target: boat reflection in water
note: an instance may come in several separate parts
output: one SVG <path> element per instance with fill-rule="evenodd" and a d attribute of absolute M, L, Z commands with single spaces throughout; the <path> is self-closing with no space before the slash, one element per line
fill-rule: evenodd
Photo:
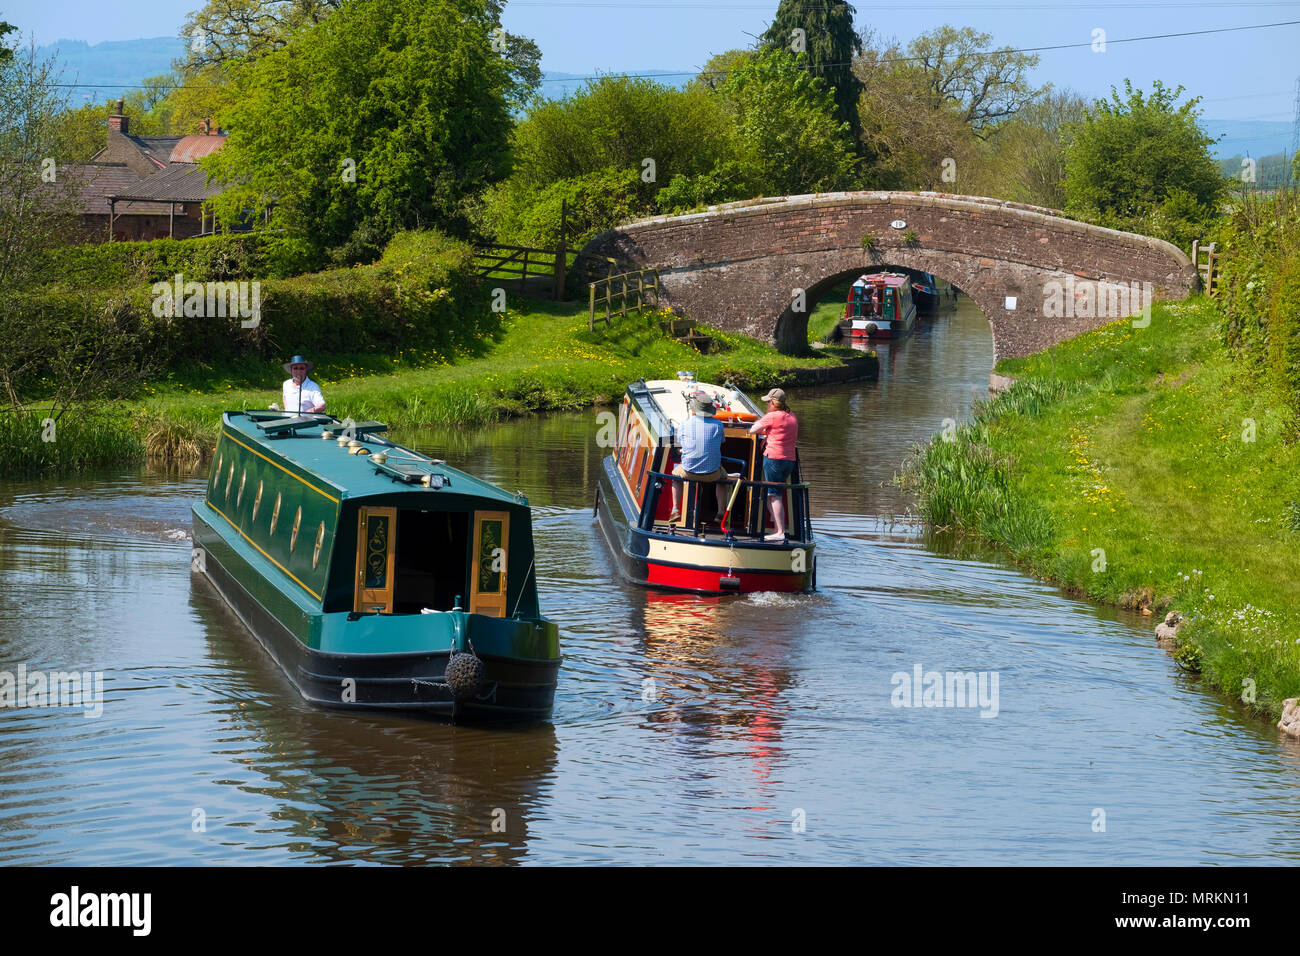
<path fill-rule="evenodd" d="M 728 599 L 648 592 L 640 609 L 647 678 L 655 682 L 648 685 L 662 704 L 648 716 L 652 726 L 679 738 L 692 762 L 686 775 L 699 777 L 702 765 L 694 761 L 719 756 L 724 752 L 742 756 L 747 779 L 737 790 L 754 802 L 743 809 L 782 814 L 772 801 L 783 787 L 783 766 L 788 759 L 781 733 L 791 711 L 787 695 L 797 688 L 790 664 L 797 640 L 788 628 L 760 639 L 737 633 L 731 621 L 737 610 Z M 768 593 L 745 600 L 761 604 L 773 600 L 785 606 L 809 599 Z"/>
<path fill-rule="evenodd" d="M 558 742 L 551 724 L 486 728 L 430 722 L 411 715 L 359 712 L 347 721 L 290 696 L 288 681 L 278 670 L 264 666 L 263 649 L 208 584 L 196 576 L 189 605 L 202 625 L 217 684 L 206 693 L 233 701 L 222 713 L 224 749 L 245 751 L 232 760 L 244 770 L 207 783 L 238 791 L 205 796 L 206 838 L 220 839 L 224 827 L 239 828 L 233 838 L 249 849 L 287 849 L 291 862 L 386 864 L 469 862 L 488 865 L 516 863 L 528 852 L 529 826 L 557 762 Z M 268 822 L 265 811 L 267 795 L 277 802 Z"/>

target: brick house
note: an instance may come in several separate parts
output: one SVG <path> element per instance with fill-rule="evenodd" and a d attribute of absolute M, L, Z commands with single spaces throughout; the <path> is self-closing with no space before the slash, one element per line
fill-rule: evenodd
<path fill-rule="evenodd" d="M 61 168 L 60 176 L 75 185 L 84 241 L 122 241 L 167 238 L 187 239 L 213 230 L 205 201 L 223 191 L 220 186 L 208 183 L 206 174 L 197 161 L 225 146 L 226 135 L 212 128 L 210 121 L 205 120 L 199 133 L 191 136 L 141 137 L 130 135 L 129 117 L 122 114 L 123 100 L 117 100 L 114 113 L 108 117 L 107 144 L 86 163 Z"/>

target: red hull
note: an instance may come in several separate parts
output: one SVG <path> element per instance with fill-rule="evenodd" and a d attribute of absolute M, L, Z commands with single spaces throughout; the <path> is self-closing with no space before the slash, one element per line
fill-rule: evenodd
<path fill-rule="evenodd" d="M 727 574 L 720 571 L 658 564 L 652 561 L 646 561 L 647 583 L 658 587 L 717 593 L 753 593 L 767 591 L 799 593 L 810 589 L 807 574 L 789 574 L 741 571 L 734 571 L 731 576 L 739 580 L 739 587 L 724 587 L 720 581 Z"/>

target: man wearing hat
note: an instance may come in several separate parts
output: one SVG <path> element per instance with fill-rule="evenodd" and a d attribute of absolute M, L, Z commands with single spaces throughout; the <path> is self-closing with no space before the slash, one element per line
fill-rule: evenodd
<path fill-rule="evenodd" d="M 706 392 L 696 392 L 689 397 L 688 406 L 692 413 L 682 425 L 678 435 L 681 452 L 681 462 L 674 468 L 673 475 L 708 482 L 714 482 L 718 505 L 718 517 L 726 511 L 726 488 L 721 482 L 728 476 L 722 465 L 722 445 L 724 437 L 724 426 L 713 416 L 717 408 Z M 685 482 L 674 481 L 672 485 L 672 511 L 670 523 L 680 519 L 682 491 Z"/>
<path fill-rule="evenodd" d="M 285 411 L 297 414 L 307 414 L 324 412 L 326 404 L 318 385 L 306 376 L 314 367 L 314 363 L 308 362 L 300 355 L 296 355 L 282 366 L 291 377 L 284 382 L 282 388 Z M 269 408 L 280 411 L 280 406 L 274 403 Z"/>
<path fill-rule="evenodd" d="M 796 445 L 798 433 L 797 418 L 790 412 L 785 393 L 781 388 L 774 388 L 762 397 L 768 404 L 768 412 L 754 423 L 749 430 L 753 434 L 765 436 L 763 467 L 765 482 L 776 483 L 767 487 L 767 500 L 775 531 L 765 537 L 770 541 L 780 541 L 786 538 L 785 517 L 785 504 L 782 490 L 775 486 L 789 481 L 796 463 Z"/>

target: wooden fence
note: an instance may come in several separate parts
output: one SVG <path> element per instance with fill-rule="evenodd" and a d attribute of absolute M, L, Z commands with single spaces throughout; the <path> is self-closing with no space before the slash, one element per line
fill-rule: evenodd
<path fill-rule="evenodd" d="M 594 331 L 598 303 L 604 305 L 603 319 L 608 327 L 613 316 L 623 316 L 633 311 L 641 312 L 647 307 L 657 308 L 659 304 L 659 282 L 658 271 L 651 269 L 642 269 L 609 276 L 589 283 L 589 329 Z M 618 308 L 613 307 L 616 299 L 619 303 Z"/>
<path fill-rule="evenodd" d="M 567 277 L 571 275 L 580 283 L 589 283 L 599 278 L 607 278 L 624 266 L 615 259 L 563 251 L 563 247 L 547 249 L 498 244 L 474 247 L 473 261 L 475 273 L 485 279 L 513 285 L 515 290 L 522 293 L 548 295 L 558 301 L 563 299 Z"/>
<path fill-rule="evenodd" d="M 1201 278 L 1203 288 L 1208 296 L 1213 297 L 1217 294 L 1219 283 L 1218 265 L 1219 255 L 1216 251 L 1216 243 L 1212 242 L 1202 246 L 1199 240 L 1194 240 L 1192 246 L 1192 253 L 1191 258 L 1196 269 Z"/>

